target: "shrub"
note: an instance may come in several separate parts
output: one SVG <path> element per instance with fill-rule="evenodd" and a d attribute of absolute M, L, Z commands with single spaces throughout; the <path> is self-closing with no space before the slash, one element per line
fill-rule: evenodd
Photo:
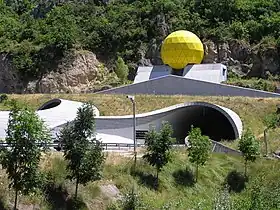
<path fill-rule="evenodd" d="M 234 170 L 229 173 L 226 178 L 226 184 L 228 185 L 229 191 L 229 192 L 233 191 L 234 192 L 240 192 L 245 188 L 246 184 L 246 177 L 241 173 Z"/>
<path fill-rule="evenodd" d="M 132 190 L 132 191 L 125 195 L 125 197 L 123 203 L 123 209 L 126 210 L 133 210 L 137 209 L 140 205 L 140 200 L 138 195 Z"/>
<path fill-rule="evenodd" d="M 1 103 L 8 100 L 8 96 L 6 94 L 2 94 L 0 97 L 0 103 Z"/>

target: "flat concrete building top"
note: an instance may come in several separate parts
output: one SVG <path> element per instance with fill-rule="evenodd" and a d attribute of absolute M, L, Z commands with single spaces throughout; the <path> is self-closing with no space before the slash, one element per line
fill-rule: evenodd
<path fill-rule="evenodd" d="M 227 73 L 227 69 L 225 65 L 218 63 L 220 64 L 199 64 L 189 65 L 184 68 L 183 74 L 182 76 L 186 78 L 195 79 L 199 80 L 212 82 L 216 83 L 220 83 L 224 81 L 226 81 L 227 77 L 226 75 Z M 146 66 L 148 67 L 143 66 L 138 67 L 137 73 L 134 80 L 134 84 L 137 83 L 147 81 L 153 79 L 158 78 L 169 75 L 171 74 L 172 70 L 173 69 L 166 65 L 159 65 L 157 66 Z"/>

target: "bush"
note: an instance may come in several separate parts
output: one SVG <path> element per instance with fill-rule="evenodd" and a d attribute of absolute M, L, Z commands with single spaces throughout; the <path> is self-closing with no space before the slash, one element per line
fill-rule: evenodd
<path fill-rule="evenodd" d="M 277 88 L 274 82 L 273 81 L 269 81 L 262 79 L 254 79 L 256 78 L 250 79 L 240 79 L 236 77 L 233 76 L 235 75 L 230 75 L 232 76 L 226 83 L 228 84 L 237 86 L 246 88 L 250 88 L 264 91 L 275 92 L 276 88 Z"/>
<path fill-rule="evenodd" d="M 2 94 L 0 97 L 0 103 L 1 103 L 8 100 L 8 96 L 6 94 Z"/>
<path fill-rule="evenodd" d="M 234 170 L 229 173 L 226 178 L 226 184 L 228 185 L 229 191 L 229 192 L 233 191 L 234 192 L 240 192 L 245 188 L 246 184 L 246 177 L 241 173 Z"/>
<path fill-rule="evenodd" d="M 126 210 L 133 210 L 137 209 L 140 205 L 140 200 L 137 194 L 132 190 L 130 193 L 126 194 L 123 202 L 123 209 Z"/>

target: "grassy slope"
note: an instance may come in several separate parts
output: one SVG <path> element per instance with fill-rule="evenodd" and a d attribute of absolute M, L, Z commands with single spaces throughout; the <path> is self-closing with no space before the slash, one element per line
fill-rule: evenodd
<path fill-rule="evenodd" d="M 153 179 L 151 174 L 155 174 L 155 170 L 146 164 L 140 159 L 138 162 L 138 175 L 134 177 L 130 175 L 129 171 L 133 162 L 132 158 L 126 158 L 116 154 L 108 156 L 104 172 L 104 179 L 96 183 L 90 183 L 86 186 L 80 186 L 79 193 L 87 205 L 89 209 L 104 209 L 109 202 L 107 197 L 101 194 L 97 186 L 102 183 L 113 183 L 124 193 L 129 192 L 134 184 L 146 209 L 163 209 L 163 206 L 169 207 L 164 209 L 203 209 L 203 210 L 212 209 L 213 202 L 228 173 L 233 170 L 243 171 L 243 162 L 240 157 L 223 155 L 224 154 L 212 154 L 210 159 L 207 164 L 199 169 L 199 178 L 197 184 L 192 184 L 191 179 L 191 171 L 195 169 L 188 161 L 186 151 L 178 150 L 173 153 L 173 162 L 168 164 L 163 170 L 160 175 L 160 188 L 156 192 L 152 187 Z M 246 196 L 250 191 L 255 179 L 260 175 L 264 175 L 267 181 L 280 181 L 278 174 L 280 168 L 279 161 L 259 159 L 255 164 L 251 164 L 249 168 L 249 181 L 245 190 L 239 194 L 231 194 L 231 198 L 236 200 L 242 196 Z M 66 173 L 65 170 L 65 164 L 60 154 L 52 154 L 42 161 L 43 168 L 46 170 L 51 170 L 55 177 L 55 181 L 58 185 L 61 184 L 67 189 L 68 193 L 73 194 L 74 190 L 74 183 L 65 180 Z M 51 205 L 46 201 L 46 197 L 42 193 L 36 196 L 21 197 L 20 203 L 41 203 L 42 209 L 60 209 L 59 201 L 56 205 Z M 190 174 L 184 176 L 180 180 L 184 180 L 185 184 L 178 182 L 173 174 L 181 170 L 185 170 L 186 168 L 190 171 Z M 7 186 L 5 191 L 1 188 L 0 194 L 7 199 Z M 1 177 L 2 187 L 7 185 L 6 179 Z M 59 200 L 62 193 L 57 193 L 55 198 Z M 11 200 L 11 192 L 8 199 Z"/>
<path fill-rule="evenodd" d="M 137 188 L 145 204 L 151 207 L 151 209 L 160 208 L 164 205 L 170 205 L 170 209 L 178 209 L 195 208 L 199 203 L 207 209 L 213 201 L 213 198 L 218 188 L 224 180 L 228 172 L 234 169 L 243 170 L 242 160 L 237 157 L 213 154 L 211 160 L 201 170 L 198 184 L 194 186 L 181 186 L 176 184 L 172 175 L 174 171 L 187 167 L 193 169 L 187 161 L 186 153 L 176 153 L 173 163 L 169 164 L 163 171 L 161 175 L 161 188 L 159 192 L 153 190 L 141 182 L 143 178 L 150 180 L 149 174 L 154 173 L 155 170 L 145 165 L 140 161 L 141 170 L 144 174 L 142 178 L 129 176 L 129 166 L 132 162 L 132 159 L 119 157 L 109 158 L 105 170 L 105 174 L 103 182 L 113 182 L 120 188 L 122 192 L 127 192 L 135 181 Z M 258 99 L 239 97 L 200 97 L 178 96 L 137 96 L 137 112 L 141 113 L 188 101 L 204 101 L 228 107 L 240 115 L 245 127 L 251 127 L 256 135 L 262 134 L 263 125 L 262 120 L 265 115 L 274 110 L 280 99 Z M 92 94 L 70 95 L 63 94 L 61 95 L 15 95 L 9 96 L 28 104 L 34 109 L 52 98 L 61 98 L 82 101 L 92 101 L 100 109 L 102 115 L 118 115 L 129 114 L 132 112 L 131 105 L 123 95 L 96 95 Z M 277 161 L 261 159 L 251 167 L 250 174 L 253 179 L 262 170 L 269 179 L 278 179 L 278 174 L 280 167 Z M 92 209 L 102 209 L 107 202 L 106 198 L 98 196 L 98 188 L 92 183 L 85 187 L 81 187 L 81 194 L 84 199 Z M 52 165 L 52 159 L 48 160 L 43 164 L 56 171 L 57 183 L 64 183 L 71 194 L 73 191 L 73 184 L 64 181 L 65 177 L 64 167 L 57 167 L 56 165 L 63 165 L 61 161 L 56 158 L 55 161 L 60 163 Z M 47 202 L 46 202 L 43 195 L 33 196 L 24 199 L 28 202 L 33 202 L 37 203 L 41 201 L 45 207 Z M 275 132 L 270 132 L 270 139 L 273 147 L 277 148 L 279 135 Z M 2 183 L 0 190 L 1 195 L 5 196 L 7 191 L 5 178 L 2 177 Z M 239 195 L 232 195 L 233 199 L 247 193 L 246 191 Z M 1 110 L 10 108 L 2 105 Z M 236 147 L 236 142 L 231 144 Z M 252 185 L 251 181 L 248 185 Z M 49 207 L 44 208 L 49 210 Z"/>

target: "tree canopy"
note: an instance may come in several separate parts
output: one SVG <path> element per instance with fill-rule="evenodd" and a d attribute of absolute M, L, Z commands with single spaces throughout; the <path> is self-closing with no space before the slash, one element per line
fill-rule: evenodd
<path fill-rule="evenodd" d="M 188 138 L 190 145 L 190 146 L 188 149 L 188 157 L 190 158 L 190 162 L 195 164 L 196 166 L 196 182 L 198 178 L 198 169 L 199 165 L 204 165 L 209 158 L 210 156 L 211 151 L 211 147 L 212 145 L 209 137 L 204 135 L 202 135 L 200 128 L 196 128 L 192 127 L 189 133 Z"/>
<path fill-rule="evenodd" d="M 202 38 L 210 38 L 214 40 L 237 38 L 256 44 L 269 37 L 275 45 L 279 43 L 280 27 L 280 4 L 278 0 L 181 0 L 129 1 L 125 0 L 109 1 L 84 0 L 80 1 L 74 0 L 51 0 L 47 1 L 31 0 L 20 1 L 2 0 L 0 4 L 0 51 L 11 55 L 18 70 L 25 74 L 35 76 L 40 75 L 42 63 L 47 65 L 47 61 L 57 57 L 70 48 L 81 48 L 90 50 L 98 54 L 117 60 L 117 56 L 122 57 L 127 65 L 132 69 L 132 65 L 138 62 L 147 51 L 152 42 L 160 43 L 170 32 L 180 29 L 190 30 Z"/>
<path fill-rule="evenodd" d="M 77 198 L 78 186 L 80 184 L 86 184 L 91 181 L 99 180 L 102 176 L 102 172 L 105 158 L 102 149 L 101 143 L 96 139 L 95 134 L 95 118 L 94 120 L 95 113 L 91 103 L 86 103 L 78 109 L 76 119 L 72 122 L 67 124 L 67 126 L 62 129 L 59 137 L 63 145 L 64 157 L 67 161 L 67 169 L 69 172 L 68 178 L 71 180 L 76 180 L 75 198 Z"/>
<path fill-rule="evenodd" d="M 7 132 L 6 141 L 10 148 L 1 148 L 1 163 L 7 174 L 10 181 L 9 187 L 12 187 L 15 191 L 15 202 L 14 206 L 16 210 L 18 192 L 20 191 L 24 194 L 29 194 L 30 192 L 34 192 L 40 187 L 42 179 L 41 174 L 39 170 L 39 165 L 41 153 L 45 148 L 42 146 L 50 140 L 50 135 L 46 127 L 43 122 L 35 112 L 25 108 L 20 108 L 16 103 L 10 112 L 9 117 Z"/>
<path fill-rule="evenodd" d="M 249 161 L 254 163 L 257 158 L 257 157 L 260 153 L 259 152 L 260 147 L 259 143 L 256 139 L 256 138 L 250 129 L 247 129 L 242 135 L 240 140 L 238 144 L 238 148 L 242 153 L 245 163 L 244 162 L 245 177 L 247 174 L 247 162 Z"/>
<path fill-rule="evenodd" d="M 158 177 L 159 173 L 166 164 L 170 161 L 171 161 L 171 152 L 173 142 L 174 144 L 174 140 L 172 137 L 173 130 L 171 125 L 167 122 L 163 122 L 162 127 L 158 133 L 155 129 L 151 129 L 147 134 L 145 138 L 145 145 L 147 146 L 147 150 L 143 157 L 144 161 L 145 160 L 151 165 L 155 167 L 157 172 L 156 175 L 157 185 L 158 187 Z"/>

